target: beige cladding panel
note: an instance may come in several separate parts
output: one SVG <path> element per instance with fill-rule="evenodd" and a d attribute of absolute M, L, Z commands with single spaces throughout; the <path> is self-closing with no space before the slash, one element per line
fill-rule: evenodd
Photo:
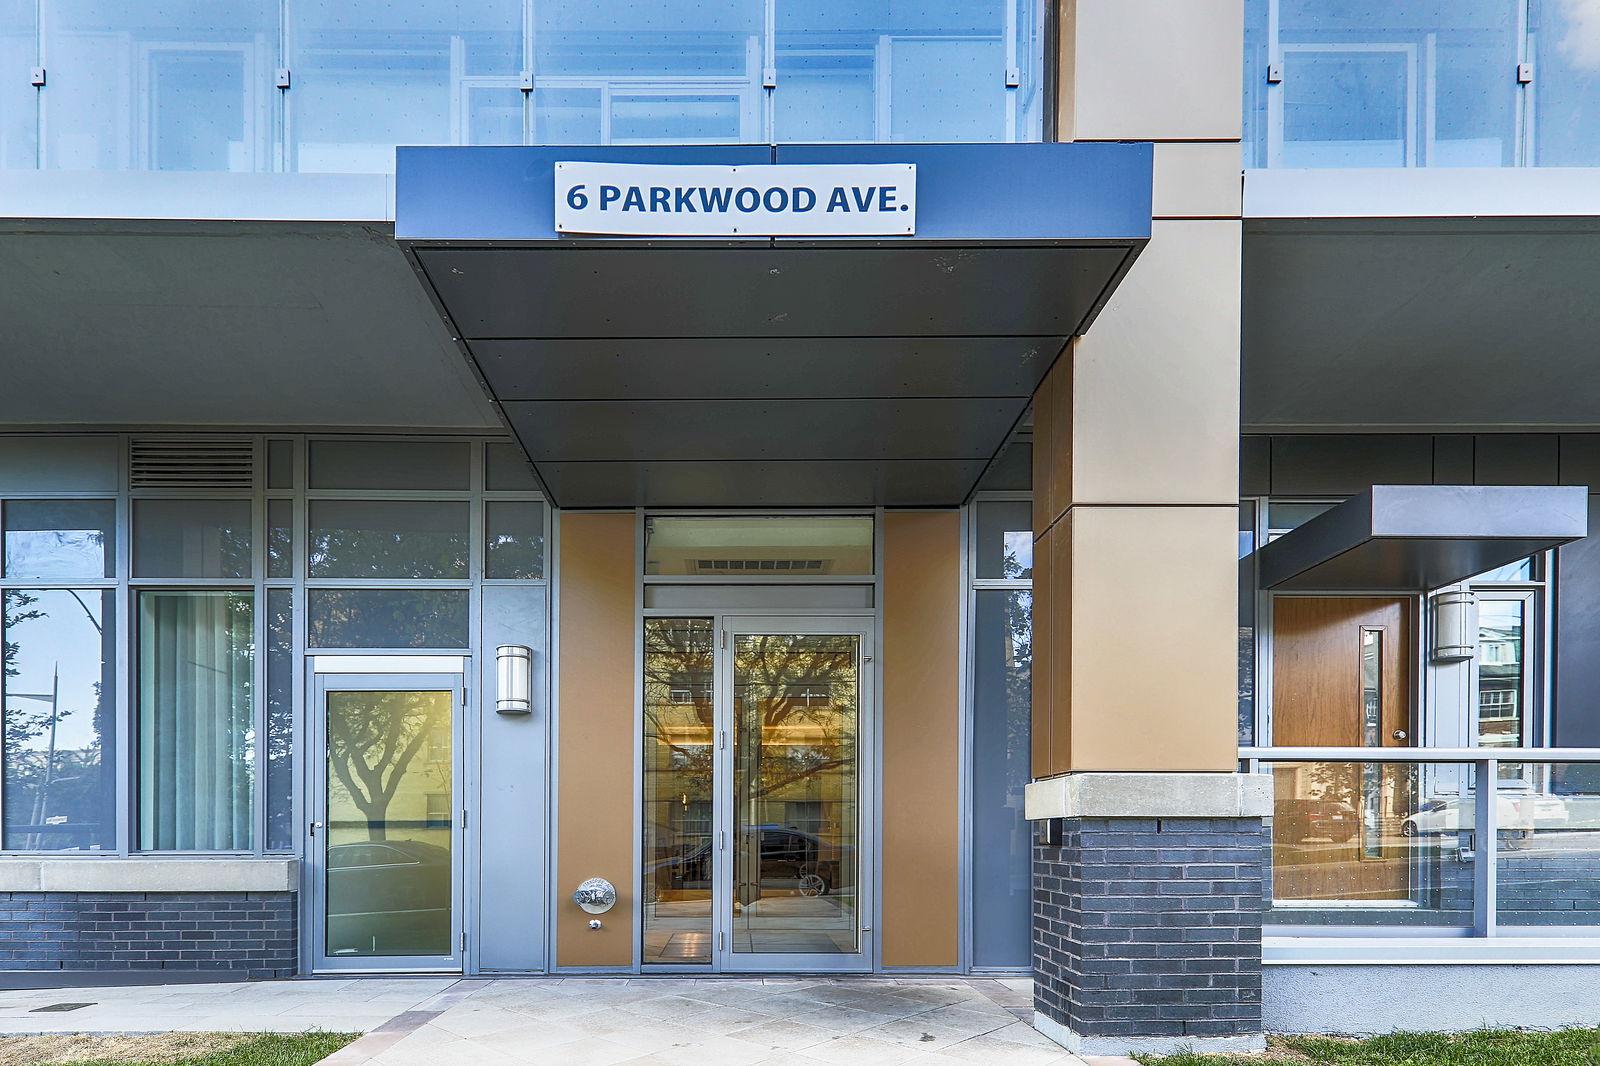
<path fill-rule="evenodd" d="M 1241 129 L 1241 76 L 1243 56 L 1243 0 L 1065 0 L 1061 17 L 1071 25 L 1062 36 L 1071 43 L 1070 65 L 1063 65 L 1063 110 L 1071 112 L 1062 135 L 1078 140 L 1238 140 Z"/>
<path fill-rule="evenodd" d="M 1056 423 L 1053 433 L 1070 432 L 1070 489 L 1072 503 L 1235 504 L 1238 490 L 1240 291 L 1240 224 L 1235 221 L 1157 221 L 1150 242 L 1088 332 L 1071 350 L 1072 406 L 1069 428 Z"/>
<path fill-rule="evenodd" d="M 888 967 L 947 967 L 959 964 L 959 789 L 953 786 L 961 771 L 959 743 L 960 685 L 960 519 L 957 511 L 891 512 L 884 519 L 882 690 L 882 776 L 882 963 Z"/>
<path fill-rule="evenodd" d="M 635 634 L 635 517 L 631 514 L 590 514 L 567 512 L 560 515 L 559 592 L 559 679 L 556 919 L 556 958 L 558 965 L 580 967 L 630 966 L 633 960 L 633 864 L 636 639 Z M 604 877 L 617 888 L 618 904 L 603 916 L 601 930 L 587 928 L 590 916 L 571 902 L 571 892 L 589 877 Z"/>
<path fill-rule="evenodd" d="M 1235 507 L 1076 507 L 1071 514 L 1071 766 L 1072 770 L 1230 770 L 1236 768 L 1237 590 Z"/>
<path fill-rule="evenodd" d="M 1154 145 L 1152 211 L 1155 219 L 1216 218 L 1239 218 L 1242 212 L 1243 182 L 1241 151 L 1238 144 L 1231 142 L 1159 143 Z"/>

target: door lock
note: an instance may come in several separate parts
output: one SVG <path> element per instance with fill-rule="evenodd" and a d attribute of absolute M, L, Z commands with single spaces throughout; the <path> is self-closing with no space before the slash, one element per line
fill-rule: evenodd
<path fill-rule="evenodd" d="M 319 821 L 312 821 L 309 826 L 309 832 L 310 836 L 315 837 L 318 830 L 323 828 L 323 823 Z"/>
<path fill-rule="evenodd" d="M 1397 729 L 1393 731 L 1392 736 L 1396 741 L 1406 741 L 1408 738 L 1408 734 L 1406 730 L 1402 729 Z"/>

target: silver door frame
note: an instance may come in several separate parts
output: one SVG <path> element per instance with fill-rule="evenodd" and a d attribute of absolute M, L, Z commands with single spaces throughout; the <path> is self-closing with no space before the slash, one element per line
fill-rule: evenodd
<path fill-rule="evenodd" d="M 456 671 L 410 672 L 383 672 L 381 663 L 361 663 L 375 668 L 351 673 L 321 668 L 326 664 L 316 663 L 307 671 L 308 709 L 302 795 L 306 798 L 306 824 L 301 827 L 304 860 L 301 865 L 301 952 L 303 973 L 463 973 L 464 964 L 464 931 L 467 927 L 464 829 L 466 709 L 467 657 L 395 656 L 394 666 L 424 668 L 453 659 L 463 665 Z M 451 915 L 451 953 L 447 956 L 344 957 L 326 954 L 326 887 L 325 838 L 316 831 L 326 825 L 327 693 L 331 691 L 394 691 L 398 690 L 451 691 L 453 695 L 452 734 Z"/>

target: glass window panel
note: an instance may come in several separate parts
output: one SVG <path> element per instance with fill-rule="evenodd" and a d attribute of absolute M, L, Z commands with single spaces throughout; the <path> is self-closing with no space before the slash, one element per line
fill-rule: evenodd
<path fill-rule="evenodd" d="M 646 575 L 775 576 L 867 575 L 873 573 L 873 521 L 870 517 L 826 516 L 662 517 L 646 518 Z"/>
<path fill-rule="evenodd" d="M 294 652 L 292 594 L 291 589 L 275 588 L 265 592 L 266 628 L 265 666 L 266 678 L 266 755 L 265 788 L 267 820 L 265 846 L 267 850 L 290 851 L 296 848 L 293 808 L 295 769 L 294 748 Z"/>
<path fill-rule="evenodd" d="M 44 165 L 64 169 L 256 171 L 272 169 L 272 118 L 279 99 L 271 76 L 278 63 L 278 4 L 263 0 L 238 0 L 225 4 L 204 4 L 186 0 L 154 0 L 131 4 L 107 4 L 91 0 L 43 0 L 45 47 L 50 75 L 49 91 L 41 97 L 46 110 Z"/>
<path fill-rule="evenodd" d="M 269 500 L 267 504 L 267 576 L 271 578 L 284 578 L 293 576 L 293 500 Z"/>
<path fill-rule="evenodd" d="M 517 93 L 522 62 L 522 4 L 515 0 L 442 1 L 426 4 L 351 4 L 342 0 L 309 0 L 289 6 L 294 87 L 287 100 L 292 112 L 291 168 L 302 172 L 393 173 L 396 144 L 449 144 L 522 142 L 521 122 L 510 122 L 506 113 Z"/>
<path fill-rule="evenodd" d="M 1006 140 L 1004 71 L 1006 49 L 1000 36 L 979 36 L 937 39 L 895 38 L 889 42 L 888 66 L 891 83 L 888 140 L 895 142 L 982 142 Z"/>
<path fill-rule="evenodd" d="M 1031 578 L 1033 545 L 1032 504 L 1028 501 L 985 501 L 977 504 L 976 559 L 976 577 L 983 579 L 1016 579 Z"/>
<path fill-rule="evenodd" d="M 133 501 L 133 572 L 135 577 L 201 578 L 249 578 L 252 572 L 251 502 L 247 500 L 138 500 Z"/>
<path fill-rule="evenodd" d="M 1283 68 L 1280 164 L 1288 167 L 1433 166 L 1505 166 L 1515 163 L 1516 114 L 1519 86 L 1511 76 L 1519 57 L 1517 4 L 1509 0 L 1423 0 L 1379 6 L 1368 4 L 1330 4 L 1323 0 L 1288 0 L 1280 6 L 1279 46 Z"/>
<path fill-rule="evenodd" d="M 1295 529 L 1332 508 L 1336 504 L 1324 502 L 1270 501 L 1268 505 L 1268 529 L 1267 538 L 1269 542 L 1285 533 Z"/>
<path fill-rule="evenodd" d="M 112 577 L 116 571 L 115 502 L 111 500 L 11 500 L 4 503 L 4 572 L 7 577 L 20 580 L 93 579 Z"/>
<path fill-rule="evenodd" d="M 253 704 L 254 645 L 254 602 L 251 593 L 219 591 L 147 591 L 139 593 L 138 682 L 139 796 L 139 846 L 146 850 L 247 850 L 253 848 L 256 738 Z"/>
<path fill-rule="evenodd" d="M 39 492 L 73 492 L 114 493 L 118 490 L 121 470 L 119 440 L 111 436 L 58 437 L 28 434 L 0 438 L 0 493 L 23 495 Z"/>
<path fill-rule="evenodd" d="M 537 501 L 492 501 L 486 504 L 485 536 L 486 540 L 485 577 L 493 579 L 539 579 L 543 577 L 544 530 L 544 503 Z"/>
<path fill-rule="evenodd" d="M 530 464 L 517 445 L 504 443 L 490 443 L 485 446 L 486 468 L 486 489 L 493 491 L 538 491 L 539 487 Z"/>
<path fill-rule="evenodd" d="M 311 577 L 436 578 L 467 578 L 469 553 L 467 503 L 404 501 L 346 501 L 314 500 L 309 503 L 310 523 L 308 571 Z"/>
<path fill-rule="evenodd" d="M 1267 764 L 1275 782 L 1270 925 L 1338 926 L 1471 927 L 1473 918 L 1473 865 L 1470 858 L 1475 817 L 1475 770 L 1467 764 L 1320 762 L 1282 762 Z"/>
<path fill-rule="evenodd" d="M 712 826 L 714 742 L 713 682 L 714 642 L 712 619 L 650 618 L 644 624 L 644 811 L 643 962 L 680 965 L 712 961 L 713 830 Z"/>
<path fill-rule="evenodd" d="M 268 440 L 267 445 L 267 485 L 269 489 L 294 489 L 294 442 L 290 440 Z"/>
<path fill-rule="evenodd" d="M 326 919 L 326 951 L 334 957 L 452 955 L 453 839 L 453 690 L 398 691 L 329 691 L 326 696 L 327 734 Z"/>
<path fill-rule="evenodd" d="M 1533 163 L 1544 166 L 1594 166 L 1600 163 L 1600 28 L 1594 7 L 1583 0 L 1531 0 L 1529 10 L 1530 28 L 1537 79 L 1533 95 Z"/>
<path fill-rule="evenodd" d="M 462 442 L 336 441 L 312 441 L 309 445 L 309 488 L 328 489 L 445 491 L 469 489 L 470 445 Z"/>
<path fill-rule="evenodd" d="M 1523 599 L 1500 599 L 1484 597 L 1478 600 L 1478 652 L 1476 666 L 1477 744 L 1490 747 L 1519 747 L 1526 742 L 1527 709 L 1523 703 L 1527 688 L 1525 671 L 1526 603 Z M 1520 768 L 1502 764 L 1501 771 L 1520 776 Z"/>
<path fill-rule="evenodd" d="M 1558 763 L 1529 766 L 1526 779 L 1502 783 L 1496 806 L 1498 822 L 1498 875 L 1497 920 L 1505 926 L 1576 927 L 1600 925 L 1600 764 Z"/>
<path fill-rule="evenodd" d="M 1031 959 L 1031 829 L 1024 817 L 1024 789 L 1031 779 L 1031 591 L 981 590 L 975 593 L 972 828 L 973 854 L 973 963 L 982 967 L 1027 968 Z"/>
<path fill-rule="evenodd" d="M 466 589 L 309 589 L 308 647 L 330 649 L 426 648 L 443 649 L 466 649 L 469 637 L 468 614 L 469 595 Z"/>
<path fill-rule="evenodd" d="M 36 167 L 37 110 L 39 92 L 24 77 L 10 76 L 0 82 L 0 169 L 32 169 Z M 0 0 L 0 69 L 13 72 L 27 71 L 38 64 L 36 0 Z"/>
<path fill-rule="evenodd" d="M 4 671 L 0 678 L 4 699 L 3 738 L 3 848 L 10 850 L 102 850 L 116 847 L 116 641 L 114 595 L 111 590 L 12 590 L 3 592 Z"/>

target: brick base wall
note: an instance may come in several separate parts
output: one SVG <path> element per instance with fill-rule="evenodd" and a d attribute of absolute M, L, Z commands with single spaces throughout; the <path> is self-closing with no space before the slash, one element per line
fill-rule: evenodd
<path fill-rule="evenodd" d="M 129 971 L 133 970 L 232 971 L 253 978 L 288 977 L 296 973 L 297 943 L 295 895 L 290 892 L 236 893 L 66 893 L 0 892 L 0 970 Z"/>
<path fill-rule="evenodd" d="M 1261 1033 L 1263 878 L 1269 840 L 1261 819 L 1125 819 L 1062 819 L 1059 846 L 1034 845 L 1033 884 L 1035 1010 L 1050 1021 L 1084 1038 L 1181 1039 L 1253 1036 Z"/>

